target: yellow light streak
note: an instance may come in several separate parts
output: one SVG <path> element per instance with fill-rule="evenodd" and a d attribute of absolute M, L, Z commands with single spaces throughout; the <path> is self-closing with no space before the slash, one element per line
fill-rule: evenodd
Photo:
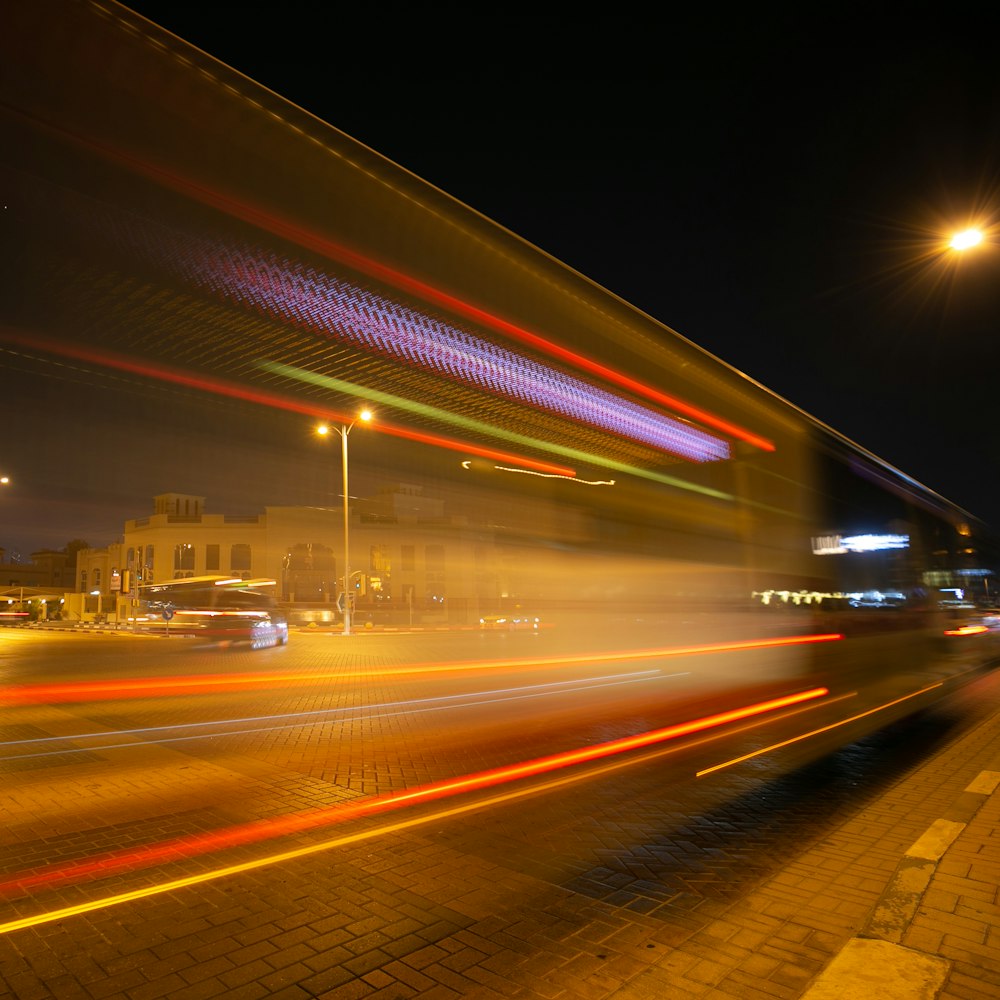
<path fill-rule="evenodd" d="M 565 774 L 526 787 L 511 789 L 495 795 L 414 817 L 299 848 L 125 892 L 57 909 L 31 915 L 0 924 L 0 935 L 9 933 L 221 879 L 402 831 L 553 790 L 726 738 L 806 712 L 830 703 L 826 702 L 801 706 L 768 718 L 757 719 L 726 731 L 703 736 L 680 745 L 656 748 L 623 760 L 614 760 L 581 772 Z M 855 696 L 851 692 L 832 700 L 836 701 Z"/>
<path fill-rule="evenodd" d="M 447 425 L 508 442 L 599 468 L 608 468 L 695 493 L 727 501 L 734 501 L 733 495 L 701 484 L 584 451 L 559 443 L 535 438 L 482 421 L 466 417 L 423 403 L 325 375 L 267 360 L 255 362 L 260 369 L 338 392 L 347 392 L 355 395 L 366 394 L 384 406 L 423 416 L 428 416 Z"/>
<path fill-rule="evenodd" d="M 580 485 L 601 486 L 615 486 L 615 480 L 583 480 L 577 477 L 563 474 L 536 472 L 532 470 L 504 466 L 494 465 L 493 470 L 518 474 L 531 475 L 543 478 L 560 478 Z M 472 467 L 472 460 L 465 460 L 460 463 L 463 468 L 469 471 Z"/>
<path fill-rule="evenodd" d="M 935 689 L 941 687 L 943 682 L 938 682 L 919 690 L 859 714 L 832 724 L 718 764 L 700 771 L 696 772 L 696 777 L 701 777 L 795 743 L 854 722 Z"/>

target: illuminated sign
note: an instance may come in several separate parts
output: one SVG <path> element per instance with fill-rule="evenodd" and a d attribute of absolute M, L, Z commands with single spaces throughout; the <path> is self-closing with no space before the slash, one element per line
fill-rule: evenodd
<path fill-rule="evenodd" d="M 830 535 L 812 537 L 812 554 L 822 555 L 867 552 L 904 549 L 909 548 L 909 535 L 874 534 L 865 534 L 852 536 Z"/>

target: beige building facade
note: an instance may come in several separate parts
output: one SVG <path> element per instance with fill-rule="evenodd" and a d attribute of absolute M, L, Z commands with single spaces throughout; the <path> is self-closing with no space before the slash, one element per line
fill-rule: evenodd
<path fill-rule="evenodd" d="M 208 512 L 205 497 L 171 492 L 154 498 L 152 514 L 125 522 L 122 540 L 102 549 L 85 549 L 77 555 L 76 592 L 67 611 L 69 618 L 117 617 L 128 614 L 129 595 L 145 585 L 183 578 L 216 574 L 249 580 L 272 579 L 276 597 L 305 616 L 334 617 L 344 569 L 343 508 L 268 507 L 258 515 L 235 515 Z M 349 561 L 356 616 L 386 623 L 423 622 L 471 623 L 495 608 L 504 590 L 502 565 L 492 531 L 469 524 L 466 518 L 447 516 L 443 501 L 425 495 L 421 486 L 396 484 L 384 488 L 377 496 L 352 502 L 349 527 Z"/>

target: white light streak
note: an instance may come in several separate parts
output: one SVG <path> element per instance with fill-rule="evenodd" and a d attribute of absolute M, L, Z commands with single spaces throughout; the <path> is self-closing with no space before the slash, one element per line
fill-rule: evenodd
<path fill-rule="evenodd" d="M 60 736 L 53 736 L 0 742 L 2 748 L 113 737 L 136 736 L 166 732 L 291 719 L 302 719 L 309 716 L 347 714 L 356 717 L 358 713 L 373 711 L 372 715 L 365 717 L 373 720 L 415 714 L 421 714 L 545 697 L 566 693 L 574 694 L 586 691 L 654 680 L 668 680 L 688 675 L 687 671 L 664 675 L 657 669 L 620 675 L 611 675 L 554 682 L 528 686 L 360 706 L 192 723 Z M 318 720 L 170 737 L 141 742 L 113 743 L 21 754 L 16 753 L 0 757 L 0 761 L 23 760 L 87 752 L 134 748 L 178 742 L 256 734 L 348 723 L 355 719 L 325 718 Z"/>

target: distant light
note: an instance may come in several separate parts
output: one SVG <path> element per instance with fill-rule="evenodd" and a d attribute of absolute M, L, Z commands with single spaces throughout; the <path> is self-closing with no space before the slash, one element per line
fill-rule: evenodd
<path fill-rule="evenodd" d="M 868 552 L 895 549 L 904 549 L 909 547 L 909 535 L 891 535 L 863 534 L 865 535 L 847 536 L 833 535 L 812 537 L 812 553 L 818 555 L 841 554 L 849 552 Z"/>
<path fill-rule="evenodd" d="M 366 408 L 361 411 L 359 415 L 359 419 L 364 422 L 368 422 L 373 418 L 373 414 L 371 410 Z"/>
<path fill-rule="evenodd" d="M 330 427 L 325 424 L 321 424 L 316 427 L 316 433 L 322 436 L 324 436 L 330 433 Z"/>
<path fill-rule="evenodd" d="M 9 484 L 10 480 L 8 476 L 0 476 L 0 484 L 5 484 L 3 485 Z"/>
<path fill-rule="evenodd" d="M 949 245 L 953 249 L 961 251 L 975 246 L 982 242 L 983 236 L 980 230 L 972 228 L 956 234 Z"/>
<path fill-rule="evenodd" d="M 525 469 L 494 465 L 494 470 L 526 475 L 537 476 L 543 478 L 555 478 L 564 479 L 581 485 L 602 486 L 615 486 L 615 480 L 600 480 L 590 481 L 580 479 L 573 475 L 539 472 Z M 469 470 L 473 467 L 471 460 L 465 460 L 460 463 L 464 469 Z"/>

